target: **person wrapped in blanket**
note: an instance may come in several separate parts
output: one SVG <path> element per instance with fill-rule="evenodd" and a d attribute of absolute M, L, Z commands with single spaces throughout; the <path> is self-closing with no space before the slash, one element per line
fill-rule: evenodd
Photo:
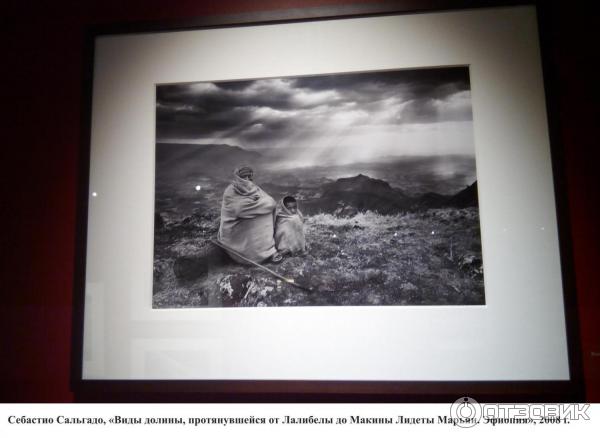
<path fill-rule="evenodd" d="M 233 179 L 230 185 L 225 189 L 222 202 L 220 226 L 218 234 L 218 240 L 227 247 L 232 249 L 250 260 L 259 263 L 269 260 L 275 263 L 280 262 L 283 257 L 276 249 L 274 237 L 274 213 L 276 205 L 275 200 L 253 182 L 254 172 L 250 166 L 242 165 L 234 170 Z M 232 252 L 227 253 L 235 261 L 244 264 L 249 264 Z"/>
<path fill-rule="evenodd" d="M 275 212 L 275 244 L 277 249 L 283 256 L 300 254 L 306 252 L 306 246 L 304 230 L 304 217 L 298 208 L 297 201 L 293 196 L 287 196 L 278 202 Z"/>

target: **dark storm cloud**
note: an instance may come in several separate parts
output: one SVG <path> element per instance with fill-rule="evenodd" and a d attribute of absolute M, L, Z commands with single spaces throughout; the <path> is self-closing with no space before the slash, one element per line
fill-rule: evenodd
<path fill-rule="evenodd" d="M 469 94 L 460 92 L 453 95 L 449 99 L 443 100 L 432 98 L 416 99 L 409 101 L 405 107 L 401 110 L 400 116 L 404 123 L 433 123 L 443 121 L 465 121 L 472 120 L 472 112 Z"/>
<path fill-rule="evenodd" d="M 208 83 L 161 85 L 157 87 L 157 139 L 186 139 L 200 141 L 222 138 L 239 144 L 269 142 L 296 136 L 302 131 L 308 136 L 333 127 L 337 129 L 346 125 L 399 125 L 409 123 L 429 123 L 471 119 L 468 69 L 464 67 L 452 68 L 329 75 L 322 76 Z"/>
<path fill-rule="evenodd" d="M 168 85 L 157 86 L 157 103 L 162 106 L 164 111 L 175 111 L 184 104 L 205 112 L 218 112 L 236 107 L 253 106 L 266 106 L 281 109 L 287 109 L 292 107 L 290 100 L 291 94 L 274 88 L 268 89 L 269 93 L 252 93 L 245 91 L 252 85 L 258 88 L 259 81 L 244 81 L 250 84 L 236 89 L 235 83 L 207 83 Z"/>
<path fill-rule="evenodd" d="M 403 91 L 409 97 L 422 99 L 429 97 L 441 99 L 454 92 L 469 90 L 469 73 L 466 67 L 421 69 L 360 73 L 320 76 L 298 78 L 296 82 L 298 87 L 316 90 L 347 90 L 374 89 L 388 90 L 392 88 Z"/>
<path fill-rule="evenodd" d="M 232 82 L 218 82 L 214 84 L 221 89 L 228 90 L 241 91 L 251 86 L 254 81 L 234 81 Z"/>

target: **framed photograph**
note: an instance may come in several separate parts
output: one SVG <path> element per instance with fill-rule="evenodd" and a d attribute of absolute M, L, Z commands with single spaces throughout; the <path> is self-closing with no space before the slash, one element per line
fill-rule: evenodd
<path fill-rule="evenodd" d="M 252 394 L 259 398 L 311 396 L 315 400 L 346 398 L 447 400 L 460 396 L 577 400 L 579 396 L 573 293 L 557 199 L 553 164 L 536 6 L 530 5 L 412 13 L 389 5 L 326 9 L 218 18 L 193 23 L 101 29 L 91 34 L 89 138 L 84 146 L 79 258 L 74 337 L 73 379 L 76 392 L 133 394 L 145 391 L 235 399 Z"/>
<path fill-rule="evenodd" d="M 460 66 L 216 82 L 200 82 L 157 85 L 153 308 L 254 307 L 260 306 L 485 305 L 469 74 L 467 66 Z"/>

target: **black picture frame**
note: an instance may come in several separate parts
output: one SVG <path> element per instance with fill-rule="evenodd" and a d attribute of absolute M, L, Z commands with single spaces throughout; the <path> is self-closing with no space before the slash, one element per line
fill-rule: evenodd
<path fill-rule="evenodd" d="M 183 21 L 163 23 L 123 23 L 90 29 L 86 37 L 84 113 L 81 145 L 78 202 L 75 283 L 73 309 L 73 345 L 71 377 L 71 386 L 78 401 L 124 402 L 137 401 L 168 402 L 292 402 L 453 402 L 459 396 L 469 395 L 480 401 L 523 401 L 568 402 L 582 401 L 584 397 L 578 330 L 578 319 L 571 250 L 564 171 L 562 163 L 562 150 L 558 137 L 559 124 L 556 97 L 554 93 L 556 77 L 549 59 L 549 35 L 547 9 L 542 2 L 470 1 L 434 1 L 417 4 L 409 1 L 392 2 L 264 12 L 227 16 L 195 18 Z M 87 235 L 94 48 L 96 38 L 107 35 L 163 32 L 180 30 L 224 28 L 294 23 L 298 22 L 404 14 L 410 14 L 514 5 L 534 5 L 537 11 L 548 119 L 560 248 L 570 379 L 558 381 L 301 381 L 275 380 L 87 380 L 82 377 Z"/>

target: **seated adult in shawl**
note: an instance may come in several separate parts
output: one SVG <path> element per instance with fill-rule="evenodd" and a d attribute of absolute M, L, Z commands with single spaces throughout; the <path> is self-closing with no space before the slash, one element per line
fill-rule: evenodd
<path fill-rule="evenodd" d="M 275 242 L 277 250 L 283 255 L 302 253 L 306 250 L 305 238 L 303 225 L 304 219 L 302 214 L 297 207 L 297 202 L 295 198 L 291 196 L 285 196 L 278 204 L 276 209 L 275 236 Z"/>
<path fill-rule="evenodd" d="M 275 262 L 281 261 L 282 257 L 275 248 L 274 233 L 274 210 L 276 205 L 275 200 L 253 182 L 253 171 L 251 167 L 244 165 L 235 169 L 232 183 L 224 190 L 221 212 L 221 218 L 218 239 L 221 243 L 253 261 L 259 263 L 269 259 Z M 248 264 L 247 262 L 231 252 L 228 252 L 229 256 L 239 263 Z"/>

